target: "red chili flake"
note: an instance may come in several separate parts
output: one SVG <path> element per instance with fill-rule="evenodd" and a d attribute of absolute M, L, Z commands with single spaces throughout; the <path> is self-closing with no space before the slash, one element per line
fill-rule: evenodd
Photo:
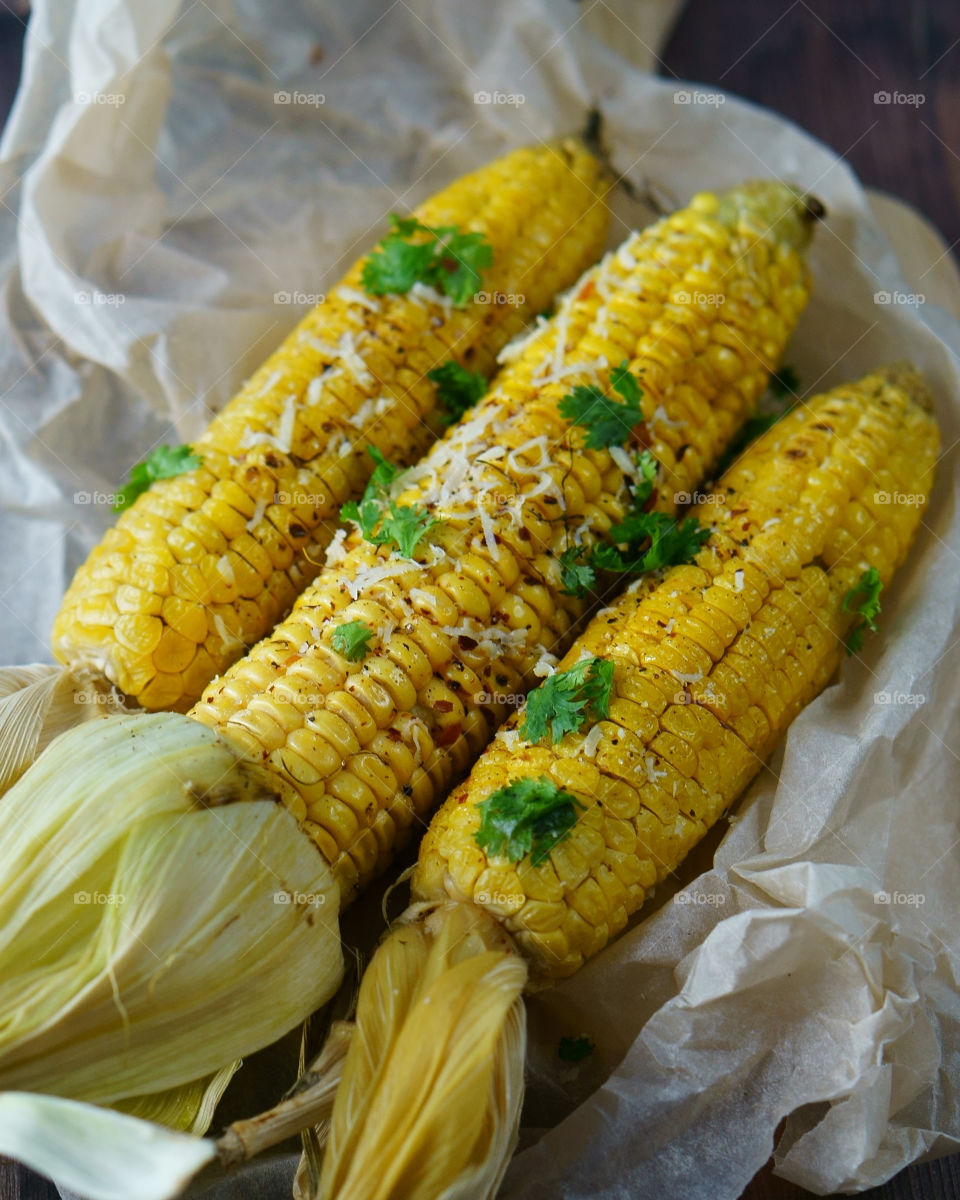
<path fill-rule="evenodd" d="M 458 638 L 458 644 L 461 649 L 466 650 L 473 650 L 477 648 L 478 642 L 474 639 L 466 635 L 460 635 Z"/>
<path fill-rule="evenodd" d="M 435 746 L 446 746 L 455 742 L 461 736 L 461 725 L 459 722 L 450 725 L 440 732 L 434 739 Z"/>
<path fill-rule="evenodd" d="M 432 706 L 435 711 L 445 713 L 453 711 L 453 706 L 452 702 L 444 700 L 438 700 Z"/>

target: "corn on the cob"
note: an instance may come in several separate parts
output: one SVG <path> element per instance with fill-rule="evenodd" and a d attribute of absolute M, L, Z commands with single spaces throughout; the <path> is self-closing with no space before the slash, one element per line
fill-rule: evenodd
<path fill-rule="evenodd" d="M 418 283 L 406 295 L 368 296 L 363 290 L 361 259 L 334 290 L 304 319 L 194 444 L 201 466 L 155 483 L 124 513 L 74 577 L 52 629 L 53 652 L 67 666 L 93 668 L 144 708 L 186 710 L 208 682 L 274 626 L 317 570 L 342 503 L 363 490 L 373 465 L 364 448 L 371 444 L 403 464 L 415 461 L 431 441 L 437 388 L 426 374 L 449 358 L 488 377 L 501 347 L 599 256 L 607 231 L 604 170 L 583 142 L 570 138 L 561 143 L 521 149 L 461 179 L 423 204 L 413 214 L 427 226 L 451 226 L 485 235 L 494 255 L 482 285 L 495 302 L 455 306 L 449 298 Z"/>
<path fill-rule="evenodd" d="M 412 882 L 413 905 L 407 920 L 379 949 L 361 989 L 357 1028 L 334 1112 L 321 1195 L 372 1200 L 431 1198 L 488 1150 L 490 1121 L 501 1119 L 486 1091 L 517 1072 L 517 1064 L 488 1047 L 508 1008 L 505 962 L 526 962 L 529 987 L 538 987 L 573 973 L 620 931 L 659 880 L 670 873 L 751 781 L 796 714 L 824 687 L 844 656 L 844 644 L 857 617 L 845 603 L 867 570 L 888 584 L 919 526 L 921 507 L 882 504 L 883 491 L 928 497 L 939 440 L 924 382 L 911 368 L 884 369 L 798 407 L 749 450 L 699 507 L 712 536 L 693 563 L 672 568 L 657 582 L 645 581 L 595 617 L 583 642 L 574 643 L 560 670 L 600 651 L 611 665 L 612 689 L 604 719 L 585 721 L 555 744 L 523 742 L 521 715 L 494 742 L 435 817 L 423 842 Z M 474 977 L 473 1020 L 484 1036 L 488 1066 L 483 1089 L 474 1092 L 472 1114 L 446 1117 L 447 1082 L 425 1097 L 416 1053 L 406 1044 L 408 1029 L 434 1012 L 433 1036 L 457 1049 L 461 1015 L 432 1008 L 438 985 L 463 966 L 448 955 L 446 972 L 434 962 L 426 979 L 423 953 L 404 977 L 392 974 L 420 937 L 435 956 L 452 923 L 474 929 L 475 955 L 488 965 Z M 542 860 L 481 848 L 481 807 L 519 781 L 553 784 L 569 802 L 570 828 L 547 834 Z M 404 979 L 393 1005 L 403 1018 L 377 1017 L 367 998 L 389 978 Z M 474 1064 L 468 1048 L 445 1068 L 451 1079 Z M 363 1064 L 372 1043 L 386 1066 L 373 1077 Z M 399 1146 L 391 1132 L 399 1120 L 412 1132 Z M 504 933 L 512 935 L 514 950 L 497 946 Z M 347 1119 L 359 1111 L 366 1115 L 362 1127 Z M 492 1180 L 504 1164 L 489 1163 Z"/>
<path fill-rule="evenodd" d="M 64 756 L 94 757 L 102 743 L 115 758 L 128 735 L 131 750 L 100 777 L 98 830 L 109 839 L 112 811 L 128 806 L 131 775 L 144 816 L 136 841 L 157 862 L 211 812 L 240 823 L 239 800 L 279 799 L 307 835 L 298 834 L 318 880 L 311 888 L 290 886 L 288 869 L 271 876 L 269 846 L 257 835 L 266 892 L 322 895 L 318 912 L 305 900 L 301 914 L 319 936 L 316 971 L 329 962 L 337 896 L 345 900 L 389 861 L 402 837 L 484 745 L 515 694 L 531 686 L 540 660 L 561 652 L 588 600 L 561 594 L 560 554 L 572 537 L 589 546 L 627 512 L 637 464 L 622 444 L 586 450 L 583 429 L 560 416 L 558 402 L 575 383 L 592 384 L 623 359 L 645 384 L 639 432 L 663 463 L 656 507 L 671 512 L 678 490 L 692 491 L 755 402 L 807 297 L 802 255 L 814 216 L 804 199 L 788 187 L 771 184 L 743 187 L 722 198 L 706 196 L 639 236 L 588 274 L 551 322 L 504 356 L 511 362 L 487 397 L 400 482 L 393 500 L 371 501 L 384 524 L 366 531 L 381 542 L 389 519 L 402 556 L 355 533 L 332 544 L 326 568 L 271 637 L 212 685 L 189 717 L 169 713 L 115 718 L 66 734 L 8 793 L 3 804 L 13 828 L 30 820 L 46 856 L 65 843 L 42 834 L 57 812 L 74 810 L 69 783 L 49 795 Z M 95 1003 L 129 994 L 124 962 L 89 960 L 82 981 L 72 965 L 73 943 L 57 939 L 31 985 L 39 995 L 53 994 L 60 1019 L 44 1030 L 43 1052 L 27 1053 L 39 1035 L 29 1022 L 4 1029 L 4 999 L 16 993 L 12 932 L 30 909 L 11 895 L 9 915 L 0 914 L 0 981 L 9 974 L 14 991 L 0 992 L 0 1086 L 24 1086 L 111 1099 L 176 1086 L 171 1076 L 187 1054 L 193 1079 L 273 1039 L 279 1031 L 257 1011 L 225 1053 L 223 1029 L 211 1040 L 190 1012 L 206 1013 L 203 996 L 183 987 L 161 1077 L 151 1086 L 86 1068 L 87 1020 L 97 1027 L 98 1064 L 110 1061 L 105 1047 L 124 1047 L 123 1063 L 156 1062 L 156 1049 L 126 1036 L 135 1016 L 111 1023 Z M 44 916 L 54 936 L 69 923 L 72 871 L 94 869 L 77 855 L 56 864 L 57 903 L 46 902 Z M 149 916 L 162 924 L 151 951 L 183 970 L 190 963 L 159 906 Z M 244 839 L 230 829 L 206 853 L 245 866 Z M 156 806 L 172 790 L 178 798 L 174 824 L 149 837 Z M 155 748 L 179 737 L 192 749 L 175 768 Z M 728 300 L 706 307 L 677 291 L 702 286 Z M 133 989 L 137 1017 L 156 1029 L 147 991 Z M 237 974 L 260 968 L 243 942 L 237 948 Z M 0 878 L 17 874 L 18 848 L 1 858 Z M 75 978 L 93 1008 L 65 1001 Z M 301 1017 L 323 1000 L 315 989 L 303 993 Z M 343 632 L 358 621 L 363 637 L 347 646 Z M 182 902 L 183 883 L 169 886 L 171 907 Z M 97 855 L 100 871 L 112 866 L 114 849 Z M 257 899 L 244 899 L 245 920 L 254 921 Z M 220 903 L 224 931 L 231 928 L 230 902 Z M 64 1046 L 71 1049 L 72 1071 L 61 1069 Z M 87 809 L 69 827 L 83 832 Z M 362 527 L 369 516 L 366 500 L 357 512 Z M 190 857 L 169 871 L 194 869 Z M 243 986 L 230 990 L 242 1010 Z M 134 871 L 130 890 L 144 886 Z"/>
<path fill-rule="evenodd" d="M 647 439 L 665 472 L 654 507 L 672 512 L 677 494 L 693 490 L 762 391 L 807 295 L 800 255 L 811 221 L 804 201 L 780 184 L 743 187 L 721 201 L 708 195 L 631 241 L 588 275 L 548 328 L 530 342 L 481 404 L 408 474 L 395 505 L 439 521 L 412 561 L 354 536 L 327 559 L 335 564 L 298 601 L 289 619 L 209 689 L 191 714 L 271 766 L 287 787 L 296 814 L 332 866 L 346 900 L 390 862 L 402 838 L 484 746 L 507 711 L 506 698 L 527 691 L 539 660 L 561 651 L 586 601 L 562 594 L 559 559 L 574 529 L 587 544 L 626 514 L 631 460 L 623 448 L 584 449 L 581 430 L 564 421 L 557 403 L 574 383 L 592 381 L 605 365 L 626 358 L 646 390 Z M 336 628 L 357 621 L 370 630 L 374 645 L 361 663 L 351 663 L 330 644 Z M 704 308 L 675 299 L 677 290 L 708 287 L 729 301 Z"/>

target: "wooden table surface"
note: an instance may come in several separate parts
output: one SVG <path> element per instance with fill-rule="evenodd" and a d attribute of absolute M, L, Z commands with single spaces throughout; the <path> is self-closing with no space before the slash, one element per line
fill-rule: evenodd
<path fill-rule="evenodd" d="M 953 0 L 711 0 L 689 0 L 660 58 L 660 74 L 721 87 L 780 113 L 808 129 L 848 160 L 863 182 L 906 199 L 933 221 L 956 255 L 960 249 L 960 3 Z M 882 1187 L 861 1194 L 867 1200 L 952 1200 L 960 1195 L 960 1159 L 959 1155 L 908 1168 Z M 5 117 L 17 83 L 23 27 L 17 17 L 0 15 L 0 119 Z M 52 1184 L 12 1163 L 0 1160 L 0 1200 L 60 1200 Z M 743 1200 L 801 1200 L 811 1194 L 774 1177 L 768 1166 L 748 1187 Z M 874 99 L 877 93 L 924 97 L 921 103 L 883 103 Z"/>

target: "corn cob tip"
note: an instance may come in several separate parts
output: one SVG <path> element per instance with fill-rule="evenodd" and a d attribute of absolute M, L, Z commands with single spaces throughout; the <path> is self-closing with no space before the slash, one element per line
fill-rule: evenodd
<path fill-rule="evenodd" d="M 933 396 L 927 380 L 916 366 L 908 360 L 900 360 L 877 369 L 875 373 L 891 385 L 899 388 L 908 394 L 910 399 L 927 413 L 933 413 Z"/>

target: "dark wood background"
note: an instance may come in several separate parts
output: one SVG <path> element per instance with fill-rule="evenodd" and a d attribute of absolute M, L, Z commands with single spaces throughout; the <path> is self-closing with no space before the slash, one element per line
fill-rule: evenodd
<path fill-rule="evenodd" d="M 689 0 L 661 56 L 661 74 L 717 86 L 772 109 L 802 125 L 846 158 L 866 184 L 888 191 L 912 203 L 935 223 L 956 255 L 960 244 L 960 0 Z M 960 1155 L 908 1168 L 884 1186 L 862 1194 L 869 1200 L 952 1200 L 960 1195 Z M 18 82 L 24 25 L 0 0 L 0 120 L 5 119 Z M 0 1159 L 0 1200 L 59 1200 L 51 1183 Z M 775 1178 L 768 1167 L 749 1186 L 743 1200 L 799 1200 L 811 1194 Z M 921 105 L 875 103 L 877 92 L 924 95 Z"/>

